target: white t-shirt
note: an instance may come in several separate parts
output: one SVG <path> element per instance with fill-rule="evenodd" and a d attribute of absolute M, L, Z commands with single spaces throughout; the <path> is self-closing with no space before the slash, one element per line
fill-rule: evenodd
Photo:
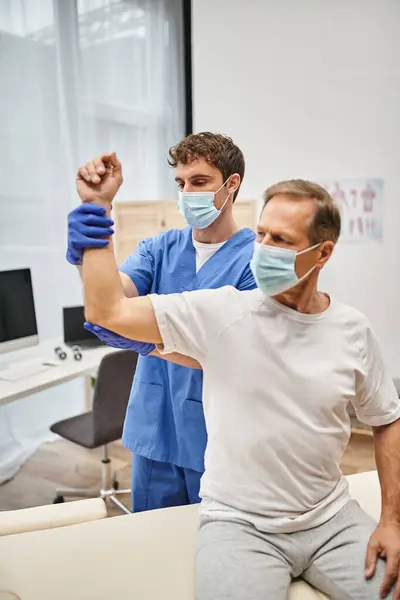
<path fill-rule="evenodd" d="M 200 268 L 204 265 L 206 261 L 214 255 L 217 251 L 220 248 L 226 243 L 224 242 L 211 244 L 207 243 L 203 243 L 196 240 L 192 238 L 193 245 L 195 249 L 196 253 L 196 272 L 198 272 Z"/>
<path fill-rule="evenodd" d="M 279 303 L 256 290 L 240 292 L 231 286 L 214 290 L 203 290 L 162 296 L 150 295 L 166 353 L 177 352 L 193 357 L 202 365 L 204 373 L 203 400 L 208 437 L 205 461 L 206 470 L 201 482 L 202 512 L 217 518 L 244 519 L 266 532 L 292 532 L 319 525 L 335 515 L 349 498 L 346 480 L 342 476 L 339 465 L 350 434 L 350 425 L 347 407 L 350 400 L 360 421 L 373 426 L 389 424 L 400 417 L 400 402 L 393 383 L 383 364 L 377 341 L 365 316 L 355 309 L 332 300 L 328 309 L 320 314 L 301 314 Z"/>

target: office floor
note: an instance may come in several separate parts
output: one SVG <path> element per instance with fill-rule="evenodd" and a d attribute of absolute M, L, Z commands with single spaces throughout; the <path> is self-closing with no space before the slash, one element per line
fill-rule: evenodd
<path fill-rule="evenodd" d="M 22 468 L 14 479 L 0 486 L 0 510 L 18 509 L 51 503 L 54 497 L 56 486 L 77 487 L 94 487 L 99 486 L 100 450 L 89 451 L 62 440 L 42 445 L 34 455 Z M 372 437 L 356 433 L 352 438 L 343 458 L 342 467 L 344 474 L 367 471 L 375 468 L 375 464 Z M 130 452 L 125 449 L 119 441 L 110 445 L 109 449 L 121 488 L 130 488 Z M 118 508 L 109 507 L 109 516 L 121 514 Z M 124 503 L 130 506 L 130 496 L 120 497 Z"/>

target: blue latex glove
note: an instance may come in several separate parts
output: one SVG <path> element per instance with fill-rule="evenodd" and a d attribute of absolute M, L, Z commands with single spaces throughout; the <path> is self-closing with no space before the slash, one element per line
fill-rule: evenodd
<path fill-rule="evenodd" d="M 127 350 L 132 350 L 144 356 L 146 356 L 155 349 L 155 345 L 150 343 L 134 341 L 114 333 L 102 327 L 86 322 L 84 324 L 84 328 L 97 336 L 102 341 L 106 344 L 112 347 Z"/>
<path fill-rule="evenodd" d="M 68 262 L 74 265 L 78 265 L 82 264 L 83 252 L 85 248 L 102 248 L 108 245 L 109 239 L 103 239 L 115 233 L 111 226 L 115 223 L 105 215 L 107 211 L 101 206 L 91 203 L 83 203 L 68 214 L 68 247 L 66 257 Z"/>

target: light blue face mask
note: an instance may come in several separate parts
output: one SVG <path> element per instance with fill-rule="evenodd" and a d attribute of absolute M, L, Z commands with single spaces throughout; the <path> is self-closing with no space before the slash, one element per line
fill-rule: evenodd
<path fill-rule="evenodd" d="M 230 195 L 229 192 L 221 209 L 216 209 L 214 204 L 215 194 L 218 193 L 227 182 L 228 180 L 215 192 L 210 191 L 198 192 L 179 192 L 178 209 L 188 224 L 195 229 L 204 229 L 213 223 L 221 213 L 226 204 Z"/>
<path fill-rule="evenodd" d="M 258 286 L 261 291 L 268 295 L 273 296 L 280 294 L 292 288 L 308 277 L 317 265 L 315 265 L 305 274 L 300 279 L 295 272 L 295 265 L 296 257 L 312 250 L 318 247 L 320 243 L 299 252 L 291 249 L 262 244 L 255 242 L 255 247 L 253 257 L 250 263 L 251 270 Z"/>

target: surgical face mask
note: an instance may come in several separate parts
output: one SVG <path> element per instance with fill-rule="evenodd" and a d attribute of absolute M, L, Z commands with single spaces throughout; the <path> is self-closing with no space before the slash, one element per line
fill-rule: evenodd
<path fill-rule="evenodd" d="M 296 257 L 312 250 L 318 247 L 320 243 L 299 252 L 291 249 L 262 244 L 256 242 L 253 257 L 250 263 L 251 269 L 257 284 L 261 291 L 271 296 L 280 294 L 292 288 L 308 277 L 315 268 L 316 264 L 306 273 L 300 279 L 295 272 L 295 265 Z"/>
<path fill-rule="evenodd" d="M 179 192 L 178 208 L 180 212 L 190 226 L 196 229 L 204 229 L 213 223 L 221 213 L 229 197 L 230 193 L 228 193 L 227 197 L 221 209 L 216 209 L 214 202 L 215 196 L 227 182 L 228 180 L 215 192 L 211 191 L 197 192 Z"/>

